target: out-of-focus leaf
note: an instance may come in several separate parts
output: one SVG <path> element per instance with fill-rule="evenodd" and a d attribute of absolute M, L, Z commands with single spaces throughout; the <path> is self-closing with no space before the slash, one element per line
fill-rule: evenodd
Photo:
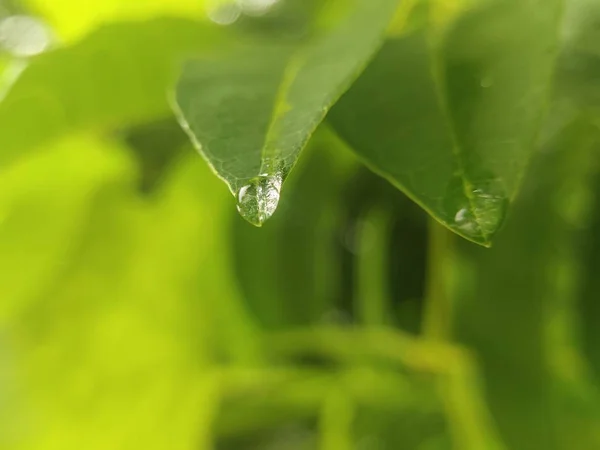
<path fill-rule="evenodd" d="M 101 129 L 105 127 L 120 127 L 166 116 L 170 110 L 167 99 L 167 90 L 172 82 L 180 61 L 187 56 L 216 50 L 223 41 L 222 35 L 209 25 L 181 19 L 161 19 L 142 23 L 127 23 L 107 25 L 75 45 L 43 54 L 31 62 L 0 103 L 0 126 L 4 131 L 0 137 L 0 165 L 5 165 L 35 147 L 41 147 L 53 138 L 82 129 Z"/>
<path fill-rule="evenodd" d="M 570 0 L 566 2 L 567 7 L 565 15 L 564 43 L 560 58 L 555 82 L 556 88 L 556 102 L 563 108 L 559 111 L 566 121 L 571 120 L 581 109 L 600 117 L 600 89 L 597 81 L 600 76 L 600 4 L 593 0 Z"/>
<path fill-rule="evenodd" d="M 183 131 L 173 116 L 166 119 L 162 119 L 146 124 L 130 127 L 119 133 L 128 145 L 138 160 L 141 171 L 140 187 L 141 192 L 149 194 L 156 190 L 184 151 L 188 149 L 185 145 L 188 141 L 187 135 Z"/>
<path fill-rule="evenodd" d="M 188 300 L 196 310 L 186 317 L 192 333 L 200 333 L 207 328 L 212 334 L 197 341 L 212 348 L 217 361 L 234 365 L 255 364 L 261 359 L 256 340 L 257 330 L 240 295 L 237 281 L 234 277 L 232 256 L 230 245 L 231 216 L 226 200 L 227 190 L 210 172 L 204 161 L 196 157 L 190 146 L 186 146 L 188 158 L 183 160 L 178 170 L 174 171 L 173 180 L 166 183 L 162 209 L 154 211 L 156 221 L 164 221 L 165 229 L 155 230 L 156 241 L 160 241 L 159 236 L 176 236 L 181 222 L 189 225 L 189 237 L 182 236 L 177 239 L 179 243 L 174 249 L 181 260 L 178 265 L 179 270 L 173 270 L 175 275 L 182 273 L 187 274 L 187 282 L 197 289 L 196 300 Z M 157 272 L 164 269 L 163 250 L 153 252 Z M 167 240 L 163 243 L 165 252 L 172 244 Z M 190 245 L 199 248 L 197 252 L 190 252 Z M 162 303 L 165 296 L 157 296 L 157 303 Z M 198 323 L 199 318 L 203 320 L 202 324 Z"/>
<path fill-rule="evenodd" d="M 46 294 L 56 276 L 62 273 L 78 245 L 90 206 L 99 190 L 117 182 L 126 173 L 131 172 L 132 165 L 122 154 L 106 152 L 94 139 L 84 136 L 71 138 L 48 147 L 45 152 L 23 160 L 6 170 L 0 178 L 0 283 L 2 287 L 2 300 L 0 304 L 0 323 L 10 320 L 16 312 L 27 308 L 31 301 Z"/>
<path fill-rule="evenodd" d="M 582 325 L 581 334 L 584 340 L 585 351 L 595 378 L 596 382 L 600 384 L 600 330 L 597 324 L 597 319 L 600 315 L 600 282 L 599 272 L 600 262 L 600 196 L 600 177 L 598 177 L 592 192 L 596 194 L 591 200 L 594 204 L 591 220 L 590 231 L 587 238 L 582 270 L 585 274 L 582 278 L 582 283 L 580 297 L 580 307 L 582 315 Z"/>
<path fill-rule="evenodd" d="M 374 61 L 332 111 L 330 118 L 337 131 L 372 168 L 405 192 L 438 220 L 461 236 L 487 246 L 503 221 L 508 204 L 515 194 L 525 166 L 531 153 L 547 101 L 549 84 L 554 63 L 560 24 L 561 0 L 542 1 L 494 0 L 453 14 L 441 30 L 435 19 L 428 32 L 419 32 L 387 42 Z"/>
<path fill-rule="evenodd" d="M 50 2 L 42 0 L 25 0 L 24 2 L 32 11 L 41 15 L 51 24 L 63 40 L 72 41 L 81 37 L 90 31 L 107 22 L 123 20 L 149 20 L 162 16 L 200 18 L 205 16 L 205 0 L 127 0 L 123 1 L 117 0 L 99 0 L 94 2 L 93 6 L 85 2 L 80 2 L 76 0 L 55 0 Z"/>
<path fill-rule="evenodd" d="M 35 230 L 12 237 L 17 248 L 55 221 L 74 221 L 66 207 L 79 207 L 77 234 L 67 225 L 62 234 L 47 235 L 48 245 L 71 249 L 39 262 L 28 255 L 28 260 L 51 268 L 60 262 L 61 272 L 55 271 L 33 301 L 2 314 L 7 334 L 2 341 L 15 355 L 15 385 L 9 387 L 15 395 L 17 419 L 11 430 L 11 441 L 2 448 L 13 449 L 147 448 L 212 449 L 211 425 L 215 412 L 218 393 L 213 363 L 226 361 L 236 366 L 258 360 L 252 323 L 245 314 L 228 268 L 227 233 L 229 212 L 222 197 L 229 195 L 198 157 L 178 166 L 151 199 L 137 195 L 135 171 L 118 169 L 124 153 L 92 139 L 80 139 L 12 167 L 7 174 L 19 171 L 20 178 L 34 186 L 38 178 L 44 180 L 44 196 L 37 189 L 28 196 L 27 212 L 53 210 L 42 217 L 34 217 Z M 36 279 L 24 280 L 16 270 L 13 275 L 22 285 L 35 284 Z M 13 186 L 21 192 L 28 192 L 26 186 Z"/>
<path fill-rule="evenodd" d="M 242 13 L 236 22 L 231 27 L 235 29 L 253 35 L 278 41 L 285 40 L 293 41 L 300 39 L 312 30 L 315 24 L 313 19 L 325 2 L 321 0 L 239 0 L 237 3 L 238 9 Z M 229 0 L 204 0 L 213 4 L 233 3 Z"/>
<path fill-rule="evenodd" d="M 594 146 L 598 144 L 598 131 L 581 117 L 560 133 L 538 155 L 505 229 L 492 250 L 483 250 L 462 242 L 456 264 L 461 268 L 462 288 L 455 300 L 459 306 L 455 330 L 463 342 L 475 350 L 484 368 L 489 405 L 508 448 L 516 450 L 545 449 L 595 449 L 600 445 L 597 432 L 600 416 L 597 395 L 591 386 L 588 372 L 582 356 L 582 343 L 578 335 L 579 326 L 576 303 L 584 232 L 589 220 L 589 204 L 592 177 L 596 170 Z"/>
<path fill-rule="evenodd" d="M 291 48 L 256 45 L 237 52 L 227 53 L 216 59 L 191 61 L 187 64 L 179 81 L 176 94 L 181 122 L 215 171 L 227 184 L 238 200 L 238 210 L 248 221 L 259 226 L 272 215 L 277 206 L 281 185 L 298 159 L 300 152 L 331 106 L 348 87 L 380 44 L 397 4 L 397 0 L 334 0 L 321 10 L 316 20 L 318 30 L 307 40 Z"/>

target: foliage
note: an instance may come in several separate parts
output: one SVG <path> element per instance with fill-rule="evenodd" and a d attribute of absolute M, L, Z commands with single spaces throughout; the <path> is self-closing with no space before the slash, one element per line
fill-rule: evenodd
<path fill-rule="evenodd" d="M 312 449 L 521 450 L 600 449 L 598 298 L 599 218 L 600 4 L 594 0 L 244 0 L 120 2 L 101 0 L 94 7 L 82 2 L 30 0 L 6 4 L 0 22 L 3 79 L 0 106 L 0 427 L 2 449 Z M 50 25 L 57 41 L 35 56 L 29 50 L 42 28 L 15 31 L 14 18 L 30 14 Z M 230 193 L 235 194 L 241 216 L 263 228 L 254 228 L 238 217 Z"/>

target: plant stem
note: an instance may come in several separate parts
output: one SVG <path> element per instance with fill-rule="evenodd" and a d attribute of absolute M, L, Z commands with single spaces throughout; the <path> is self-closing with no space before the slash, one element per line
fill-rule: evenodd
<path fill-rule="evenodd" d="M 384 326 L 389 320 L 389 296 L 386 274 L 391 218 L 389 212 L 376 206 L 363 217 L 358 237 L 359 254 L 357 264 L 357 279 L 356 283 L 357 301 L 356 307 L 360 321 L 364 325 L 371 327 Z"/>
<path fill-rule="evenodd" d="M 446 341 L 451 339 L 453 310 L 452 299 L 449 290 L 449 282 L 450 256 L 452 252 L 452 233 L 434 220 L 430 218 L 429 231 L 428 265 L 427 274 L 426 299 L 423 329 L 424 336 L 433 340 Z"/>

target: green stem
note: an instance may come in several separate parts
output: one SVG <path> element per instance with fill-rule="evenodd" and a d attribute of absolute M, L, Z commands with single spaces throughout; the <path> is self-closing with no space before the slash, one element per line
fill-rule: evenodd
<path fill-rule="evenodd" d="M 427 277 L 426 300 L 424 319 L 423 334 L 428 338 L 440 341 L 446 341 L 451 339 L 452 329 L 453 310 L 452 299 L 449 290 L 449 257 L 452 252 L 452 233 L 431 218 L 429 226 L 428 270 Z"/>
<path fill-rule="evenodd" d="M 361 324 L 371 327 L 384 326 L 389 320 L 389 296 L 386 273 L 391 219 L 390 212 L 376 206 L 366 214 L 362 220 L 363 225 L 359 232 L 358 240 L 359 255 L 357 261 L 356 308 Z"/>

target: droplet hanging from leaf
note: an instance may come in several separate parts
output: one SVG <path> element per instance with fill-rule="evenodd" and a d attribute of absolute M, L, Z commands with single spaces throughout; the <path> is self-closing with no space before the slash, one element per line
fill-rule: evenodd
<path fill-rule="evenodd" d="M 329 113 L 328 119 L 338 133 L 371 168 L 402 190 L 437 220 L 458 234 L 481 245 L 489 246 L 504 220 L 509 204 L 515 197 L 536 142 L 551 91 L 550 84 L 557 56 L 563 0 L 489 0 L 438 15 L 436 10 L 425 28 L 389 39 L 364 73 Z"/>
<path fill-rule="evenodd" d="M 253 180 L 248 184 L 240 188 L 237 194 L 237 209 L 241 216 L 250 223 L 258 227 L 262 226 L 273 214 L 278 206 L 282 181 L 281 175 L 275 175 L 273 176 L 262 176 Z"/>
<path fill-rule="evenodd" d="M 394 15 L 399 0 L 329 0 L 314 20 L 319 33 L 287 46 L 251 43 L 236 51 L 226 52 L 211 58 L 190 61 L 185 66 L 176 88 L 176 112 L 182 125 L 217 175 L 227 183 L 231 191 L 238 199 L 238 210 L 250 222 L 259 226 L 275 212 L 282 185 L 306 144 L 331 107 L 348 88 L 383 41 L 386 30 Z"/>

